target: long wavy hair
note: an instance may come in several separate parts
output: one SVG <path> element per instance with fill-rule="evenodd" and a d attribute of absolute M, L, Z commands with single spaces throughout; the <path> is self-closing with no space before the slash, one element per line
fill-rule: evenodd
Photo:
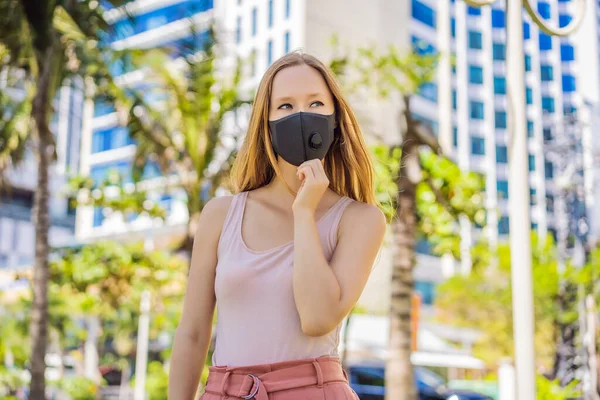
<path fill-rule="evenodd" d="M 280 70 L 293 66 L 307 65 L 318 71 L 323 77 L 334 99 L 337 124 L 334 134 L 334 141 L 324 159 L 324 168 L 330 181 L 330 188 L 338 194 L 369 204 L 376 204 L 374 189 L 374 172 L 372 162 L 354 113 L 342 94 L 341 88 L 332 71 L 314 56 L 294 51 L 282 57 L 270 66 L 261 80 L 256 94 L 246 137 L 233 166 L 231 178 L 233 188 L 237 192 L 254 190 L 268 184 L 277 176 L 281 177 L 281 172 L 278 167 L 277 158 L 271 143 L 271 135 L 268 124 L 273 79 Z"/>

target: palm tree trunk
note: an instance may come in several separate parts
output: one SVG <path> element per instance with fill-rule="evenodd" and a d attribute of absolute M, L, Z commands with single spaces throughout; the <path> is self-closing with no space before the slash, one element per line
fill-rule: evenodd
<path fill-rule="evenodd" d="M 48 124 L 52 65 L 51 61 L 53 50 L 51 45 L 41 57 L 40 70 L 37 85 L 37 92 L 33 101 L 32 116 L 35 122 L 35 128 L 37 135 L 38 183 L 36 190 L 33 216 L 35 227 L 35 258 L 33 282 L 33 303 L 30 326 L 30 334 L 32 350 L 30 359 L 31 363 L 31 373 L 30 400 L 45 400 L 45 360 L 48 338 L 48 293 L 49 271 L 48 257 L 49 249 L 48 237 L 49 227 L 49 168 L 54 153 L 53 140 Z"/>
<path fill-rule="evenodd" d="M 417 216 L 416 211 L 416 183 L 415 174 L 419 171 L 418 148 L 417 142 L 409 137 L 410 130 L 406 135 L 402 151 L 400 174 L 397 182 L 398 190 L 397 216 L 392 223 L 393 242 L 395 246 L 392 269 L 390 331 L 389 356 L 386 367 L 386 400 L 417 400 L 417 395 L 411 361 L 412 328 L 411 323 L 411 301 L 414 285 L 412 272 L 415 261 L 415 244 Z"/>

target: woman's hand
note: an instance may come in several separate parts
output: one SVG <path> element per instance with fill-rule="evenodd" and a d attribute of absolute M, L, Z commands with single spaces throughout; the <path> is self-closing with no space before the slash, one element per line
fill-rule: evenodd
<path fill-rule="evenodd" d="M 298 211 L 314 213 L 322 197 L 329 186 L 329 181 L 324 170 L 322 162 L 317 159 L 304 162 L 298 167 L 297 174 L 302 183 L 292 207 L 295 214 Z"/>

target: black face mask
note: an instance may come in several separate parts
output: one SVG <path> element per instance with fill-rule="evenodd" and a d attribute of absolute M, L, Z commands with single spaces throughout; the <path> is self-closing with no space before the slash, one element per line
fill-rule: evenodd
<path fill-rule="evenodd" d="M 323 159 L 327 153 L 334 139 L 335 119 L 335 113 L 330 115 L 324 115 L 313 113 L 299 112 L 274 121 L 269 121 L 269 127 L 271 131 L 271 140 L 274 151 L 286 161 L 291 164 L 297 166 L 301 165 L 303 162 L 314 159 Z"/>

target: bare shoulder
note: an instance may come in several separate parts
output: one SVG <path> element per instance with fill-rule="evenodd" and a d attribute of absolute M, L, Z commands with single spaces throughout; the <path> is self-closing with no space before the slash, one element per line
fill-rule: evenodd
<path fill-rule="evenodd" d="M 352 201 L 348 206 L 342 217 L 340 224 L 341 231 L 352 230 L 356 230 L 357 227 L 360 227 L 361 234 L 379 234 L 383 235 L 386 225 L 386 219 L 384 214 L 377 206 L 356 201 Z"/>
<path fill-rule="evenodd" d="M 222 227 L 233 199 L 233 196 L 222 196 L 211 199 L 203 208 L 198 225 L 198 234 L 200 230 L 205 231 L 207 227 L 212 231 L 220 233 Z"/>
<path fill-rule="evenodd" d="M 234 196 L 224 196 L 216 197 L 210 200 L 205 206 L 203 210 L 203 214 L 204 213 L 211 216 L 212 218 L 221 216 L 221 217 L 225 218 L 231 204 Z"/>

